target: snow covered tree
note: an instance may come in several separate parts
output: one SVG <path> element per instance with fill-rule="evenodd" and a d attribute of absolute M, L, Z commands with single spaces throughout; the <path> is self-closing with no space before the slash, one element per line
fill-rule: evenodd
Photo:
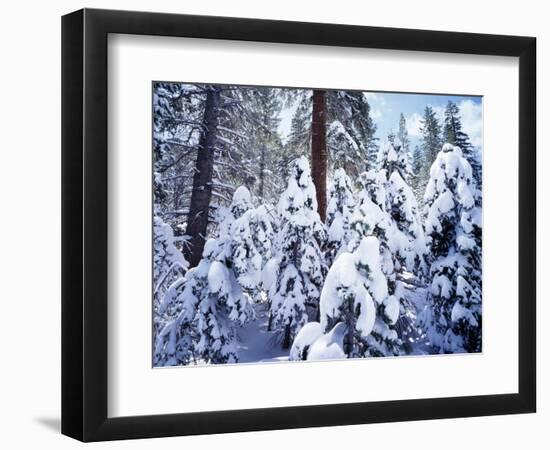
<path fill-rule="evenodd" d="M 407 239 L 408 245 L 399 248 L 398 256 L 400 260 L 400 265 L 404 266 L 411 272 L 423 272 L 425 268 L 424 260 L 426 253 L 426 248 L 423 229 L 419 219 L 417 202 L 413 192 L 407 181 L 411 179 L 413 172 L 408 153 L 399 138 L 395 137 L 392 141 L 381 146 L 378 157 L 378 167 L 388 175 L 388 180 L 382 180 L 386 202 L 383 207 L 389 214 L 390 218 L 398 229 Z"/>
<path fill-rule="evenodd" d="M 334 169 L 342 168 L 353 177 L 375 164 L 378 146 L 375 134 L 377 128 L 372 117 L 371 108 L 366 96 L 363 92 L 355 91 L 326 91 L 326 102 L 327 110 L 326 121 L 328 156 L 329 166 Z M 292 153 L 295 157 L 309 153 L 311 138 L 312 97 L 311 91 L 295 90 L 291 96 L 298 105 L 292 119 L 291 131 L 287 145 L 288 151 Z"/>
<path fill-rule="evenodd" d="M 249 209 L 242 213 L 231 225 L 229 232 L 230 239 L 229 252 L 231 264 L 240 286 L 250 295 L 254 298 L 258 298 L 260 294 L 263 267 L 271 257 L 271 241 L 273 237 L 273 231 L 265 207 L 260 207 L 255 209 Z M 234 196 L 234 200 L 239 195 L 250 196 L 249 192 L 243 187 L 239 187 Z"/>
<path fill-rule="evenodd" d="M 184 254 L 191 267 L 197 265 L 201 257 L 205 239 L 216 225 L 215 217 L 218 208 L 230 203 L 235 186 L 245 185 L 251 189 L 258 185 L 263 197 L 268 193 L 276 195 L 283 190 L 273 185 L 265 166 L 272 153 L 271 149 L 281 145 L 276 134 L 280 104 L 277 93 L 281 91 L 272 88 L 232 86 L 228 85 L 197 85 L 177 83 L 154 83 L 154 150 L 155 208 L 160 209 L 156 213 L 172 225 L 178 235 L 186 234 Z M 186 182 L 193 179 L 192 185 Z"/>
<path fill-rule="evenodd" d="M 408 244 L 399 254 L 400 264 L 421 278 L 427 269 L 426 265 L 427 249 L 425 239 L 424 231 L 420 221 L 416 199 L 411 188 L 402 178 L 399 171 L 396 170 L 391 173 L 388 183 L 387 192 L 387 205 L 388 211 L 397 229 L 406 237 Z"/>
<path fill-rule="evenodd" d="M 351 223 L 355 205 L 352 190 L 351 182 L 344 169 L 337 169 L 334 173 L 330 188 L 326 224 L 327 229 L 326 256 L 327 264 L 329 267 L 339 254 L 347 249 L 347 245 L 351 239 Z"/>
<path fill-rule="evenodd" d="M 377 162 L 377 166 L 378 170 L 384 170 L 388 176 L 393 172 L 397 172 L 406 183 L 412 175 L 412 168 L 409 154 L 405 147 L 402 143 L 399 138 L 390 136 L 388 141 L 381 146 L 378 153 Z"/>
<path fill-rule="evenodd" d="M 372 117 L 371 108 L 365 93 L 357 91 L 327 91 L 328 111 L 328 134 L 329 160 L 333 169 L 342 168 L 352 177 L 356 177 L 363 171 L 375 165 L 378 146 L 375 134 L 377 128 Z"/>
<path fill-rule="evenodd" d="M 391 206 L 394 200 L 405 210 L 411 205 L 409 196 L 405 202 L 403 193 L 406 189 L 406 184 L 396 184 L 400 177 L 396 171 L 391 183 L 387 180 L 385 170 L 375 171 L 373 170 L 362 174 L 358 180 L 359 188 L 357 205 L 352 220 L 352 227 L 353 237 L 348 246 L 349 250 L 355 250 L 364 237 L 373 235 L 378 238 L 380 245 L 381 268 L 387 280 L 389 294 L 397 299 L 399 306 L 399 314 L 397 323 L 391 328 L 397 330 L 399 339 L 404 345 L 403 350 L 409 351 L 408 343 L 410 335 L 413 331 L 413 321 L 410 313 L 414 310 L 405 294 L 405 288 L 400 278 L 401 273 L 407 264 L 416 269 L 417 265 L 414 243 L 420 245 L 423 234 L 418 235 L 419 242 L 415 242 L 410 235 L 401 230 L 392 216 Z"/>
<path fill-rule="evenodd" d="M 321 295 L 320 305 L 321 309 L 321 327 L 327 332 L 340 322 L 346 325 L 343 349 L 347 357 L 378 356 L 396 355 L 400 353 L 400 342 L 393 327 L 399 317 L 399 302 L 396 297 L 388 294 L 387 278 L 381 270 L 379 240 L 372 235 L 362 239 L 356 250 L 352 253 L 347 252 L 340 255 L 328 272 Z"/>
<path fill-rule="evenodd" d="M 294 361 L 307 360 L 308 354 L 312 344 L 320 338 L 323 334 L 323 328 L 319 322 L 314 321 L 307 323 L 300 329 L 295 338 L 292 345 L 289 356 L 289 361 Z"/>
<path fill-rule="evenodd" d="M 443 130 L 444 142 L 460 147 L 464 156 L 472 168 L 473 177 L 479 192 L 475 192 L 476 203 L 481 206 L 481 198 L 482 176 L 480 156 L 476 148 L 473 146 L 467 133 L 463 131 L 459 107 L 453 101 L 449 101 L 446 106 L 445 113 L 445 118 Z"/>
<path fill-rule="evenodd" d="M 250 176 L 243 180 L 258 199 L 260 203 L 275 202 L 284 188 L 278 181 L 279 173 L 273 169 L 281 165 L 280 159 L 283 153 L 283 143 L 278 132 L 281 111 L 283 107 L 285 95 L 281 89 L 273 88 L 256 87 L 246 96 L 246 100 L 250 105 L 249 109 L 256 111 L 251 119 L 255 125 L 247 131 L 248 140 L 247 144 L 248 152 L 247 158 L 251 161 Z"/>
<path fill-rule="evenodd" d="M 400 115 L 399 124 L 397 136 L 403 148 L 403 152 L 407 155 L 409 155 L 409 160 L 411 155 L 410 142 L 409 134 L 408 132 L 406 119 L 402 112 Z"/>
<path fill-rule="evenodd" d="M 160 304 L 168 287 L 177 279 L 184 275 L 188 267 L 188 264 L 180 250 L 176 247 L 172 228 L 159 217 L 155 215 L 153 223 L 153 262 L 154 308 L 157 313 L 155 317 L 158 321 L 164 312 L 160 308 Z"/>
<path fill-rule="evenodd" d="M 279 214 L 281 218 L 281 228 L 276 237 L 277 254 L 269 268 L 277 274 L 275 281 L 270 279 L 269 294 L 274 325 L 283 330 L 283 348 L 289 348 L 295 334 L 310 318 L 318 315 L 318 305 L 320 293 L 326 269 L 321 247 L 325 238 L 324 228 L 317 211 L 316 196 L 308 162 L 305 157 L 300 157 L 293 163 L 287 188 L 281 196 L 278 207 Z"/>
<path fill-rule="evenodd" d="M 393 273 L 389 263 L 385 266 L 389 279 L 390 293 L 399 298 L 400 308 L 399 320 L 396 326 L 399 336 L 404 343 L 406 350 L 411 350 L 409 343 L 414 338 L 415 332 L 414 326 L 416 309 L 406 296 L 404 285 L 399 279 L 405 269 L 412 273 L 421 281 L 425 275 L 427 270 L 426 260 L 427 254 L 424 231 L 419 217 L 417 201 L 413 192 L 407 181 L 412 178 L 412 169 L 408 153 L 399 138 L 391 137 L 385 145 L 381 146 L 378 157 L 378 165 L 382 173 L 388 173 L 388 179 L 382 178 L 379 182 L 384 192 L 385 204 L 380 204 L 381 209 L 388 214 L 386 230 L 382 235 L 383 242 L 387 245 L 393 264 Z M 400 126 L 404 127 L 403 121 Z"/>
<path fill-rule="evenodd" d="M 441 127 L 435 112 L 432 107 L 428 105 L 425 109 L 423 117 L 421 121 L 421 126 L 420 130 L 421 136 L 421 143 L 424 157 L 423 159 L 424 165 L 421 174 L 420 184 L 426 185 L 430 176 L 430 168 L 442 146 Z"/>
<path fill-rule="evenodd" d="M 262 268 L 270 260 L 273 252 L 273 240 L 276 234 L 278 225 L 274 217 L 275 211 L 272 210 L 275 208 L 264 204 L 256 208 L 254 213 L 255 215 L 251 231 L 254 244 L 257 250 L 260 254 L 262 258 Z"/>
<path fill-rule="evenodd" d="M 188 197 L 189 189 L 181 183 L 181 179 L 192 179 L 195 155 L 201 132 L 200 123 L 203 114 L 202 107 L 202 90 L 194 86 L 177 83 L 154 83 L 153 90 L 153 174 L 154 214 L 173 227 L 176 232 L 181 217 L 187 216 L 188 210 Z"/>
<path fill-rule="evenodd" d="M 158 335 L 156 349 L 158 365 L 173 363 L 174 359 L 180 364 L 188 364 L 191 358 L 214 364 L 239 361 L 236 343 L 236 328 L 244 323 L 252 314 L 250 303 L 251 296 L 257 295 L 260 286 L 263 260 L 270 256 L 270 241 L 268 237 L 269 230 L 262 216 L 264 209 L 253 209 L 250 192 L 242 186 L 235 191 L 231 205 L 227 208 L 226 219 L 219 226 L 220 237 L 207 240 L 200 263 L 181 279 L 176 281 L 168 291 L 164 301 L 163 308 L 172 310 L 174 318 Z M 180 358 L 173 355 L 173 349 L 179 349 Z"/>
<path fill-rule="evenodd" d="M 346 325 L 343 323 L 338 323 L 330 330 L 328 332 L 323 334 L 311 344 L 307 351 L 306 359 L 312 361 L 319 360 L 344 359 L 347 357 L 343 349 L 345 344 L 343 343 L 346 330 Z"/>
<path fill-rule="evenodd" d="M 403 305 L 402 310 L 406 309 L 406 303 L 404 287 L 396 276 L 401 269 L 400 261 L 407 257 L 410 245 L 406 237 L 396 226 L 386 209 L 387 201 L 387 178 L 384 170 L 373 170 L 361 174 L 358 181 L 359 189 L 355 210 L 351 222 L 352 238 L 348 246 L 349 251 L 357 250 L 364 237 L 374 236 L 379 240 L 380 264 L 382 272 L 386 278 L 389 295 L 395 297 L 399 305 Z M 396 328 L 393 324 L 392 331 Z"/>
<path fill-rule="evenodd" d="M 464 157 L 460 148 L 446 143 L 431 167 L 430 178 L 425 194 L 426 210 L 426 232 L 429 239 L 429 247 L 432 260 L 430 270 L 431 283 L 426 307 L 419 319 L 434 349 L 439 352 L 481 352 L 481 211 L 475 204 L 474 195 L 476 188 L 470 165 Z"/>
<path fill-rule="evenodd" d="M 209 240 L 206 245 L 201 263 L 205 265 L 204 272 L 199 274 L 207 278 L 198 280 L 204 286 L 202 291 L 199 295 L 200 301 L 197 308 L 196 323 L 198 340 L 195 344 L 195 351 L 203 361 L 214 363 L 235 363 L 239 360 L 235 341 L 236 337 L 235 324 L 242 324 L 248 319 L 251 312 L 248 296 L 244 295 L 239 280 L 238 272 L 232 269 L 231 260 L 227 254 L 227 242 L 214 240 Z"/>
<path fill-rule="evenodd" d="M 411 186 L 420 209 L 423 204 L 423 197 L 427 183 L 427 179 L 423 176 L 424 164 L 425 166 L 424 158 L 424 154 L 420 146 L 416 145 L 412 155 L 412 159 L 411 166 L 413 175 L 411 179 Z"/>

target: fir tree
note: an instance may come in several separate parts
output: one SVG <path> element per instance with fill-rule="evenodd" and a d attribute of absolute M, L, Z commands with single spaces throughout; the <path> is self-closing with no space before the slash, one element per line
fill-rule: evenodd
<path fill-rule="evenodd" d="M 435 112 L 431 106 L 426 106 L 423 117 L 421 121 L 421 126 L 420 130 L 421 134 L 421 143 L 424 156 L 424 164 L 421 176 L 424 180 L 423 182 L 426 183 L 430 176 L 430 168 L 435 160 L 442 145 L 441 128 Z"/>
<path fill-rule="evenodd" d="M 326 271 L 321 247 L 325 238 L 324 228 L 317 211 L 315 188 L 312 181 L 309 165 L 305 157 L 301 157 L 293 163 L 287 188 L 281 196 L 278 207 L 281 223 L 281 227 L 276 238 L 277 253 L 271 268 L 277 275 L 270 285 L 269 294 L 272 302 L 271 311 L 274 321 L 274 325 L 283 331 L 283 347 L 288 349 L 296 333 L 309 319 L 317 317 L 320 292 Z"/>
<path fill-rule="evenodd" d="M 429 289 L 428 302 L 420 320 L 434 349 L 439 352 L 481 352 L 481 213 L 474 200 L 475 182 L 473 178 L 471 166 L 463 156 L 461 149 L 450 144 L 445 144 L 431 168 L 430 177 L 425 196 L 426 208 L 426 232 L 429 239 L 429 248 L 432 260 L 430 270 L 431 285 Z"/>
<path fill-rule="evenodd" d="M 219 363 L 238 362 L 238 354 L 236 342 L 236 328 L 247 320 L 251 315 L 250 299 L 258 294 L 261 279 L 262 263 L 270 254 L 269 228 L 262 217 L 263 209 L 254 209 L 249 191 L 242 185 L 235 191 L 231 205 L 227 209 L 226 218 L 219 228 L 220 237 L 206 241 L 201 261 L 182 278 L 176 281 L 166 294 L 163 307 L 171 311 L 173 318 L 159 334 L 156 345 L 156 355 L 157 365 L 170 364 L 187 364 L 193 359 L 215 364 Z M 173 356 L 174 349 L 180 356 Z"/>
<path fill-rule="evenodd" d="M 336 261 L 328 272 L 321 296 L 321 326 L 324 331 L 329 332 L 340 323 L 345 325 L 345 333 L 343 341 L 343 350 L 347 357 L 382 356 L 399 353 L 399 340 L 393 327 L 399 315 L 399 303 L 395 296 L 389 296 L 386 277 L 381 269 L 379 243 L 377 237 L 369 236 L 362 239 L 354 253 L 343 253 Z"/>
<path fill-rule="evenodd" d="M 400 112 L 399 126 L 398 130 L 397 137 L 400 141 L 403 148 L 404 153 L 410 156 L 410 141 L 408 132 L 406 119 L 402 112 L 401 114 Z"/>
<path fill-rule="evenodd" d="M 327 113 L 327 140 L 329 164 L 333 169 L 342 168 L 351 176 L 355 177 L 363 171 L 375 165 L 378 146 L 375 134 L 377 128 L 372 117 L 370 105 L 364 93 L 356 91 L 326 91 Z M 310 153 L 311 135 L 312 96 L 309 91 L 295 90 L 290 97 L 293 101 L 298 103 L 291 125 L 291 131 L 287 145 L 289 153 L 295 156 L 306 155 Z"/>
<path fill-rule="evenodd" d="M 477 150 L 473 146 L 467 133 L 463 131 L 459 107 L 454 102 L 450 101 L 446 104 L 445 115 L 445 120 L 443 132 L 445 142 L 460 147 L 464 156 L 472 168 L 473 177 L 479 192 L 474 193 L 479 207 L 481 204 L 481 190 L 482 186 L 481 163 Z"/>
<path fill-rule="evenodd" d="M 363 92 L 353 91 L 328 91 L 327 95 L 328 111 L 328 135 L 329 157 L 331 165 L 334 169 L 343 168 L 351 177 L 356 177 L 363 171 L 374 165 L 376 153 L 378 147 L 375 135 L 377 127 L 372 117 L 370 104 Z"/>
<path fill-rule="evenodd" d="M 339 254 L 347 249 L 347 245 L 351 239 L 351 223 L 355 204 L 353 196 L 351 182 L 344 169 L 337 169 L 334 174 L 329 193 L 329 198 L 326 223 L 327 231 L 327 237 L 326 260 L 329 267 Z"/>
<path fill-rule="evenodd" d="M 411 179 L 411 184 L 416 200 L 420 208 L 423 204 L 423 197 L 427 183 L 427 179 L 423 175 L 423 171 L 425 163 L 424 160 L 424 154 L 420 146 L 416 145 L 413 152 L 412 158 L 412 162 L 411 166 L 413 175 Z"/>
<path fill-rule="evenodd" d="M 400 258 L 405 256 L 409 245 L 406 236 L 398 230 L 386 208 L 387 202 L 387 178 L 384 170 L 377 171 L 371 170 L 360 175 L 359 182 L 359 190 L 356 205 L 351 224 L 352 238 L 348 246 L 348 251 L 356 251 L 364 237 L 372 236 L 376 237 L 379 243 L 380 261 L 381 270 L 386 279 L 388 293 L 397 300 L 398 305 L 404 303 L 404 288 L 397 278 L 397 273 L 401 269 Z M 396 334 L 390 332 L 395 330 L 395 324 L 389 324 L 389 331 L 380 330 L 374 333 L 379 340 L 383 349 L 382 341 L 392 354 L 401 354 L 401 341 Z"/>
<path fill-rule="evenodd" d="M 414 337 L 414 307 L 406 297 L 403 283 L 399 280 L 399 276 L 405 269 L 415 274 L 420 281 L 426 273 L 426 261 L 427 251 L 424 232 L 420 219 L 416 199 L 412 190 L 407 181 L 412 177 L 412 169 L 408 154 L 399 138 L 395 137 L 380 148 L 378 164 L 383 173 L 388 173 L 388 178 L 381 180 L 385 195 L 385 203 L 381 206 L 388 216 L 383 241 L 387 246 L 393 262 L 393 272 L 388 261 L 386 271 L 390 280 L 390 293 L 398 298 L 400 306 L 400 313 L 399 320 L 396 326 L 400 338 L 407 347 L 406 350 L 410 350 L 409 346 L 410 338 Z"/>
<path fill-rule="evenodd" d="M 280 114 L 284 103 L 284 99 L 280 89 L 272 88 L 255 88 L 251 95 L 247 95 L 247 101 L 251 103 L 251 108 L 259 112 L 253 116 L 254 126 L 248 133 L 249 139 L 247 145 L 251 166 L 252 177 L 248 180 L 248 184 L 260 203 L 275 202 L 282 190 L 277 181 L 277 173 L 270 168 L 279 166 L 278 157 L 283 153 L 283 144 L 278 132 L 278 128 L 280 121 Z"/>
<path fill-rule="evenodd" d="M 156 321 L 160 321 L 165 312 L 161 307 L 161 303 L 167 289 L 174 281 L 184 275 L 188 267 L 188 264 L 180 250 L 176 246 L 172 228 L 159 217 L 155 215 L 153 223 L 153 279 L 154 287 L 153 298 Z M 161 324 L 155 323 L 155 328 Z"/>

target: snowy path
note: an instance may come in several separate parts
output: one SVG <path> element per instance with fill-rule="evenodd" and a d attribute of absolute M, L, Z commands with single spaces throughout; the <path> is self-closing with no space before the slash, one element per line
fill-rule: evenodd
<path fill-rule="evenodd" d="M 239 349 L 239 363 L 268 362 L 275 362 L 288 361 L 289 350 L 283 350 L 277 339 L 277 333 L 267 331 L 267 327 L 268 317 L 266 304 L 255 305 L 256 319 L 247 323 L 238 330 L 239 341 L 238 345 Z"/>
<path fill-rule="evenodd" d="M 415 282 L 414 277 L 410 274 L 404 274 L 403 280 L 406 291 L 406 297 L 416 309 L 414 316 L 415 321 L 420 312 L 424 309 L 427 293 L 427 289 L 413 284 Z M 415 337 L 415 341 L 412 345 L 413 348 L 412 355 L 421 355 L 432 354 L 433 350 L 429 344 L 426 336 L 418 332 Z"/>

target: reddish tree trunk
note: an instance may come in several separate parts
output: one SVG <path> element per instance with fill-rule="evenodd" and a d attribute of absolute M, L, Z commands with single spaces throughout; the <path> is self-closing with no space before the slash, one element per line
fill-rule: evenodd
<path fill-rule="evenodd" d="M 326 208 L 327 202 L 326 198 L 327 192 L 326 184 L 327 172 L 327 160 L 326 131 L 326 118 L 327 114 L 326 95 L 326 91 L 322 90 L 313 90 L 313 97 L 312 120 L 312 136 L 311 149 L 312 171 L 312 176 L 315 187 L 318 206 L 318 212 L 323 223 L 326 217 Z"/>
<path fill-rule="evenodd" d="M 218 111 L 220 103 L 220 91 L 211 87 L 207 92 L 203 124 L 204 128 L 200 138 L 193 180 L 193 186 L 187 222 L 186 234 L 190 237 L 188 244 L 184 250 L 184 254 L 191 267 L 195 267 L 200 262 L 204 247 L 207 231 L 209 211 L 212 192 L 212 187 L 214 160 L 214 150 L 216 138 L 216 130 L 218 123 Z"/>

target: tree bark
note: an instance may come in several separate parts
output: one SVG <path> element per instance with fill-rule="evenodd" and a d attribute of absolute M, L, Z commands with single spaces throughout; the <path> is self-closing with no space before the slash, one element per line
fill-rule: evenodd
<path fill-rule="evenodd" d="M 354 304 L 353 300 L 348 300 L 347 310 L 348 312 L 345 321 L 347 328 L 346 334 L 344 340 L 344 351 L 349 358 L 351 358 L 353 353 L 354 341 L 355 325 Z"/>
<path fill-rule="evenodd" d="M 290 323 L 285 324 L 284 333 L 284 337 L 282 347 L 284 349 L 289 349 L 291 345 L 291 327 Z"/>
<path fill-rule="evenodd" d="M 312 125 L 311 158 L 312 162 L 312 176 L 315 187 L 318 207 L 318 212 L 323 223 L 326 217 L 326 209 L 327 201 L 326 197 L 327 159 L 326 130 L 326 118 L 327 114 L 326 95 L 326 91 L 322 90 L 313 90 Z"/>
<path fill-rule="evenodd" d="M 184 255 L 191 267 L 195 267 L 200 262 L 204 247 L 207 231 L 209 211 L 212 194 L 213 169 L 214 165 L 214 149 L 216 141 L 216 130 L 218 123 L 218 114 L 220 103 L 220 91 L 211 86 L 207 91 L 203 124 L 204 128 L 199 141 L 190 205 L 187 221 L 186 233 L 190 238 L 184 250 Z"/>

